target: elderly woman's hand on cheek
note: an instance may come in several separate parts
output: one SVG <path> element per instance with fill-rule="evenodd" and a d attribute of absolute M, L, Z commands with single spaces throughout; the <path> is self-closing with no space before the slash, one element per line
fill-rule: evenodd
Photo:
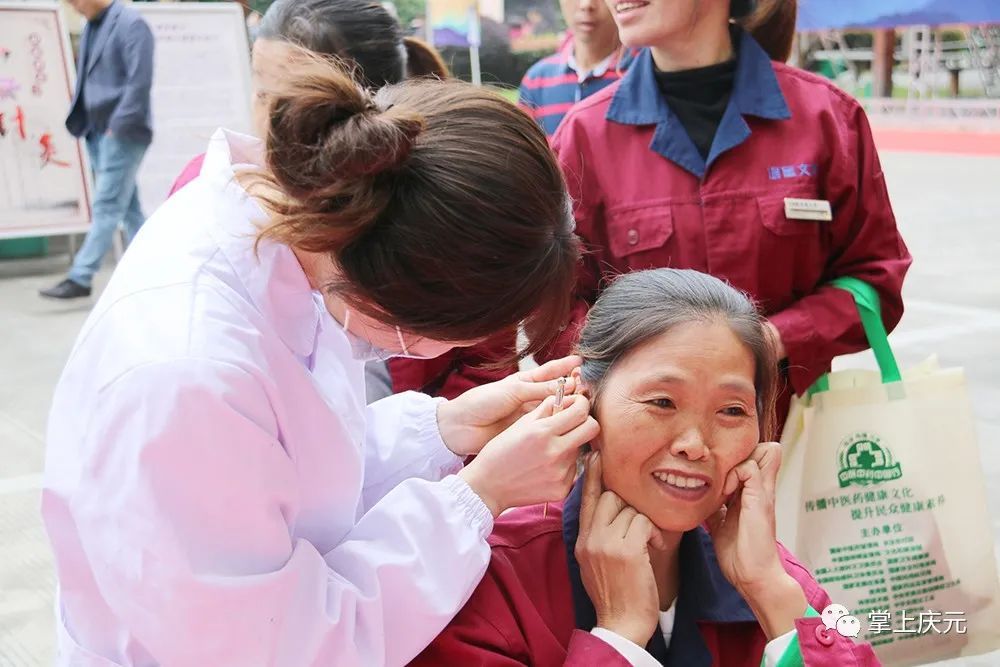
<path fill-rule="evenodd" d="M 784 570 L 778 551 L 776 537 L 774 504 L 776 479 L 781 457 L 780 444 L 769 442 L 758 445 L 748 459 L 735 467 L 727 476 L 724 491 L 727 502 L 708 521 L 720 567 L 723 573 L 751 607 L 770 640 L 794 629 L 794 620 L 803 616 L 808 605 L 799 583 Z"/>
<path fill-rule="evenodd" d="M 600 454 L 595 452 L 588 455 L 580 513 L 580 530 L 575 549 L 584 587 L 595 609 L 598 627 L 614 632 L 640 646 L 645 646 L 656 629 L 659 618 L 659 601 L 656 582 L 649 556 L 649 546 L 662 549 L 662 535 L 645 515 L 640 514 L 612 491 L 603 491 Z"/>

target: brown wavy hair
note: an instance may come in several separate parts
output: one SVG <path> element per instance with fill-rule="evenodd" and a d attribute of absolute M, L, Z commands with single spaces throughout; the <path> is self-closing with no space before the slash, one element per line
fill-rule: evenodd
<path fill-rule="evenodd" d="M 759 0 L 755 2 L 746 0 L 732 0 L 731 12 L 739 24 L 752 35 L 774 61 L 785 62 L 790 58 L 795 35 L 798 5 L 797 0 Z"/>
<path fill-rule="evenodd" d="M 403 41 L 407 56 L 407 78 L 431 77 L 443 80 L 449 78 L 451 74 L 440 53 L 433 47 L 418 38 L 407 36 Z"/>
<path fill-rule="evenodd" d="M 358 84 L 342 63 L 288 44 L 288 71 L 275 88 L 266 92 L 270 106 L 265 168 L 255 176 L 250 188 L 270 211 L 271 221 L 260 236 L 306 251 L 330 256 L 342 277 L 329 286 L 355 310 L 424 337 L 447 341 L 478 340 L 523 323 L 530 342 L 522 354 L 534 353 L 547 342 L 567 319 L 579 249 L 562 174 L 542 131 L 530 117 L 493 92 L 457 81 L 415 80 L 383 88 L 374 95 Z"/>

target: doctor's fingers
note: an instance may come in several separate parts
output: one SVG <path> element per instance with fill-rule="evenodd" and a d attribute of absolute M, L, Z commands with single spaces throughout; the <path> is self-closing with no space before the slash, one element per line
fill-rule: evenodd
<path fill-rule="evenodd" d="M 576 392 L 576 381 L 573 376 L 561 376 L 555 379 L 535 382 L 525 381 L 518 379 L 512 379 L 510 389 L 516 399 L 526 405 L 530 405 L 542 400 L 547 397 L 558 393 L 560 384 L 563 384 L 563 394 L 567 396 Z"/>
<path fill-rule="evenodd" d="M 569 376 L 573 370 L 581 365 L 583 359 L 575 354 L 559 359 L 555 359 L 533 369 L 517 372 L 512 376 L 525 384 L 541 384 L 555 382 L 561 377 Z"/>
<path fill-rule="evenodd" d="M 558 435 L 566 434 L 584 423 L 590 415 L 590 401 L 582 395 L 566 395 L 561 406 L 552 408 L 548 415 L 544 415 L 539 421 Z M 554 399 L 546 399 L 545 404 L 550 401 Z"/>
<path fill-rule="evenodd" d="M 564 448 L 568 451 L 572 451 L 576 452 L 579 448 L 593 441 L 600 434 L 600 425 L 594 418 L 588 415 L 581 423 L 575 426 L 567 432 L 557 436 L 560 448 Z M 578 458 L 578 452 L 575 456 Z"/>
<path fill-rule="evenodd" d="M 535 405 L 532 409 L 524 414 L 519 420 L 532 421 L 539 422 L 544 419 L 552 416 L 556 413 L 555 404 L 555 396 L 550 396 Z"/>

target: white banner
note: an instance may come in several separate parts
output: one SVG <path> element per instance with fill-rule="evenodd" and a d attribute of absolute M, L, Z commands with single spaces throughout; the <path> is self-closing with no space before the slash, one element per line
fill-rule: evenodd
<path fill-rule="evenodd" d="M 249 46 L 242 8 L 238 3 L 175 4 L 137 3 L 132 5 L 149 23 L 155 39 L 155 47 L 152 107 L 154 139 L 140 169 L 138 183 L 144 212 L 148 217 L 164 201 L 174 180 L 190 159 L 204 152 L 213 132 L 220 127 L 244 133 L 251 133 L 251 94 Z"/>
<path fill-rule="evenodd" d="M 89 171 L 82 144 L 70 135 L 64 126 L 75 84 L 75 72 L 69 39 L 58 4 L 50 3 L 0 2 L 0 238 L 46 235 L 85 231 L 90 222 Z"/>

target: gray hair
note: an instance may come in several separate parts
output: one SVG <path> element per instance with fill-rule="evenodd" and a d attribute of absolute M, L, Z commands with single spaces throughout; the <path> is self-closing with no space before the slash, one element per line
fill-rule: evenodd
<path fill-rule="evenodd" d="M 583 359 L 580 375 L 590 388 L 592 401 L 596 404 L 605 382 L 619 360 L 638 346 L 683 324 L 694 322 L 724 321 L 754 356 L 758 412 L 762 438 L 771 438 L 774 432 L 774 406 L 777 390 L 777 360 L 774 346 L 763 325 L 763 321 L 753 302 L 748 296 L 715 277 L 694 270 L 664 269 L 638 271 L 622 275 L 605 289 L 589 312 L 586 323 L 581 332 L 577 350 Z"/>

